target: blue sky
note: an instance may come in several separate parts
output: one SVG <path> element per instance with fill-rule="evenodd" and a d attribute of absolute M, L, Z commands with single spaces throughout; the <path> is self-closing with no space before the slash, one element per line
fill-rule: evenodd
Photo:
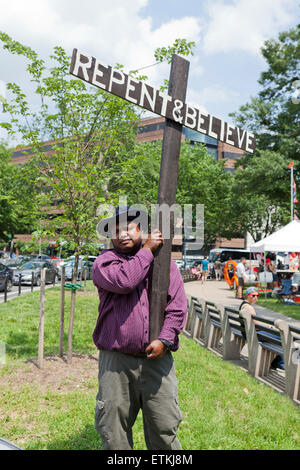
<path fill-rule="evenodd" d="M 229 121 L 228 113 L 236 110 L 259 91 L 257 80 L 266 65 L 260 53 L 260 49 L 266 39 L 276 38 L 278 33 L 296 25 L 299 17 L 299 0 L 109 0 L 38 0 L 14 0 L 10 2 L 0 0 L 0 29 L 19 41 L 30 46 L 46 59 L 56 45 L 62 45 L 70 54 L 74 47 L 95 56 L 101 61 L 110 65 L 122 63 L 126 71 L 149 65 L 155 62 L 153 54 L 156 47 L 170 45 L 179 37 L 195 41 L 194 56 L 190 58 L 190 69 L 187 98 L 188 102 L 206 109 L 209 113 Z M 34 104 L 34 100 L 30 92 L 30 84 L 26 78 L 24 63 L 21 57 L 11 56 L 0 48 L 0 94 L 4 93 L 5 83 L 13 81 L 24 87 Z M 162 84 L 164 78 L 168 78 L 170 68 L 166 63 L 147 69 L 148 83 L 156 87 Z"/>

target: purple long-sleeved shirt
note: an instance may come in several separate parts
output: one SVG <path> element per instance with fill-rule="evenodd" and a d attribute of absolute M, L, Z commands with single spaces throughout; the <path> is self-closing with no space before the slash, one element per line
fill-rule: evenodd
<path fill-rule="evenodd" d="M 129 354 L 143 353 L 149 342 L 149 306 L 148 295 L 150 266 L 153 260 L 153 255 L 149 250 L 142 248 L 133 256 L 124 255 L 112 250 L 106 250 L 100 254 L 94 263 L 93 272 L 93 282 L 98 289 L 100 301 L 98 320 L 93 335 L 94 342 L 98 349 L 114 350 Z M 165 319 L 159 338 L 164 339 L 173 344 L 171 348 L 174 352 L 179 346 L 178 336 L 184 326 L 187 310 L 187 301 L 181 276 L 175 262 L 171 260 L 170 273 L 170 281 L 168 293 L 168 301 L 165 311 Z"/>

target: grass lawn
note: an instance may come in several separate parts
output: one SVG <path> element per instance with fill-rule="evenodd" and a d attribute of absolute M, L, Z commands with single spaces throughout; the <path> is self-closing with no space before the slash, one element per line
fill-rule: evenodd
<path fill-rule="evenodd" d="M 278 300 L 276 299 L 269 298 L 265 299 L 263 293 L 259 298 L 257 302 L 257 304 L 261 306 L 282 314 L 292 318 L 296 320 L 300 321 L 300 304 L 290 305 L 278 302 Z"/>
<path fill-rule="evenodd" d="M 54 356 L 47 358 L 43 372 L 27 359 L 37 358 L 37 349 L 39 314 L 39 292 L 28 294 L 0 305 L 0 340 L 6 344 L 7 360 L 5 365 L 0 366 L 0 437 L 10 440 L 25 449 L 101 449 L 100 439 L 94 428 L 94 411 L 97 388 L 97 354 L 91 336 L 96 322 L 98 301 L 94 287 L 89 283 L 89 292 L 77 294 L 73 344 L 75 353 L 72 366 Z M 245 372 L 181 335 L 181 347 L 174 355 L 179 385 L 179 398 L 183 419 L 178 433 L 183 449 L 189 450 L 210 449 L 300 449 L 300 409 L 295 406 L 288 397 L 277 393 L 267 386 L 256 381 Z M 59 287 L 46 290 L 45 353 L 54 355 L 58 354 Z M 145 449 L 141 414 L 134 425 L 134 440 L 136 449 Z M 70 293 L 66 293 L 66 318 L 69 310 Z M 64 329 L 67 333 L 68 318 Z"/>

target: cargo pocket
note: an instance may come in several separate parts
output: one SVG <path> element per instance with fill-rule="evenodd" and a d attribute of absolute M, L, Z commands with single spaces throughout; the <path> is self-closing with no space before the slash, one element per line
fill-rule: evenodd
<path fill-rule="evenodd" d="M 174 394 L 174 405 L 176 412 L 177 419 L 178 421 L 178 426 L 182 420 L 182 414 L 179 407 L 179 403 L 178 394 L 176 394 L 178 393 Z"/>
<path fill-rule="evenodd" d="M 109 438 L 109 434 L 107 430 L 106 428 L 105 430 L 105 402 L 102 400 L 97 400 L 95 411 L 95 427 L 98 432 L 102 438 L 103 447 L 105 447 L 107 442 Z"/>

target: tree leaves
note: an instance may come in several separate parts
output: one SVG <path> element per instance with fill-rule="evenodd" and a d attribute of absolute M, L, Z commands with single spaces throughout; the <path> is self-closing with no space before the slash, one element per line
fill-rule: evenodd
<path fill-rule="evenodd" d="M 257 134 L 257 149 L 270 150 L 281 153 L 292 160 L 300 163 L 300 106 L 294 103 L 292 99 L 294 91 L 293 83 L 299 77 L 300 65 L 300 24 L 286 32 L 280 33 L 277 40 L 272 39 L 265 42 L 262 52 L 267 64 L 267 70 L 262 73 L 259 82 L 262 88 L 257 97 L 253 97 L 250 102 L 240 108 L 238 112 L 231 114 L 237 124 L 243 125 Z"/>
<path fill-rule="evenodd" d="M 63 208 L 62 214 L 54 219 L 49 213 L 47 227 L 55 237 L 58 234 L 75 243 L 77 254 L 84 244 L 96 239 L 96 210 L 100 204 L 114 197 L 105 193 L 104 188 L 114 181 L 122 166 L 122 161 L 127 159 L 135 145 L 136 137 L 136 124 L 138 117 L 133 106 L 118 98 L 91 87 L 80 80 L 74 80 L 69 74 L 70 57 L 62 47 L 55 47 L 50 57 L 52 62 L 49 69 L 45 66 L 45 62 L 39 58 L 36 52 L 14 40 L 4 33 L 0 33 L 0 38 L 4 48 L 15 54 L 22 55 L 28 62 L 27 70 L 31 80 L 35 85 L 34 91 L 39 99 L 40 107 L 32 108 L 26 95 L 17 83 L 8 84 L 10 99 L 2 108 L 8 117 L 7 122 L 2 125 L 7 131 L 21 135 L 24 143 L 30 146 L 31 157 L 29 165 L 31 174 L 35 176 L 36 181 L 34 190 L 48 207 L 55 209 Z M 50 145 L 41 142 L 50 141 Z"/>
<path fill-rule="evenodd" d="M 9 234 L 19 233 L 23 231 L 30 231 L 34 224 L 38 213 L 35 194 L 32 193 L 32 181 L 25 168 L 21 168 L 11 163 L 10 153 L 3 143 L 0 146 L 0 239 L 7 241 Z"/>
<path fill-rule="evenodd" d="M 234 175 L 234 181 L 232 189 L 232 213 L 237 225 L 239 225 L 251 234 L 255 241 L 257 241 L 270 234 L 289 221 L 290 183 L 290 177 L 288 167 L 288 162 L 283 156 L 278 153 L 269 151 L 258 151 L 255 155 L 246 157 L 238 162 L 239 166 Z"/>
<path fill-rule="evenodd" d="M 193 54 L 192 47 L 195 47 L 195 42 L 193 41 L 188 42 L 186 39 L 182 39 L 178 38 L 178 40 L 177 38 L 172 46 L 157 48 L 155 51 L 154 55 L 156 60 L 160 62 L 166 61 L 170 64 L 172 60 L 172 55 L 175 54 L 186 56 L 191 54 L 192 56 Z"/>

